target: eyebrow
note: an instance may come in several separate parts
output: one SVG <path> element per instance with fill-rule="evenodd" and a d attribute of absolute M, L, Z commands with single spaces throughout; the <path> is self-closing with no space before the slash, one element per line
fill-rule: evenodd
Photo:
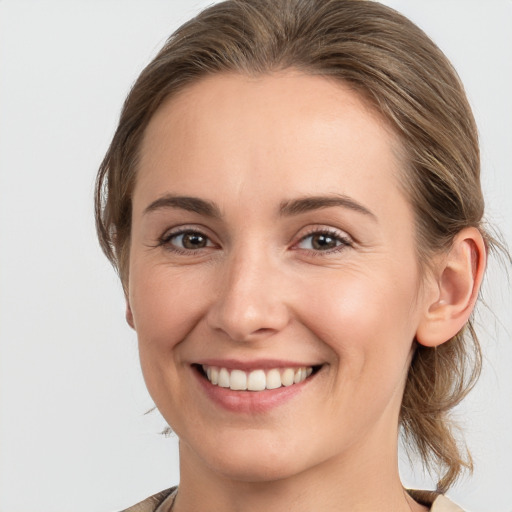
<path fill-rule="evenodd" d="M 343 207 L 368 216 L 377 221 L 376 215 L 364 206 L 346 195 L 336 195 L 334 196 L 309 196 L 291 200 L 283 201 L 280 205 L 279 213 L 283 216 L 293 216 L 315 210 L 333 207 Z M 151 203 L 145 208 L 144 214 L 163 209 L 170 208 L 181 209 L 209 217 L 214 218 L 221 218 L 222 214 L 218 206 L 213 202 L 190 196 L 179 196 L 168 194 L 157 199 Z"/>
<path fill-rule="evenodd" d="M 304 213 L 315 210 L 333 207 L 343 207 L 368 216 L 377 221 L 376 215 L 367 208 L 350 197 L 343 195 L 334 195 L 332 196 L 310 196 L 282 202 L 280 208 L 281 215 L 288 216 L 298 215 Z"/>
<path fill-rule="evenodd" d="M 162 209 L 171 208 L 180 209 L 200 214 L 201 215 L 214 218 L 220 218 L 222 215 L 219 208 L 215 203 L 194 197 L 184 196 L 176 196 L 171 194 L 167 194 L 155 200 L 145 208 L 144 213 L 145 214 Z"/>

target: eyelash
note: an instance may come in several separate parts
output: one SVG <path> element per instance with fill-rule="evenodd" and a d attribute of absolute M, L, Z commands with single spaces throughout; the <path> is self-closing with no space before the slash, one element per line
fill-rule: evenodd
<path fill-rule="evenodd" d="M 324 250 L 305 249 L 313 256 L 319 256 L 339 253 L 349 247 L 353 247 L 353 240 L 343 232 L 330 228 L 312 228 L 308 233 L 301 237 L 299 241 L 293 245 L 295 247 L 314 235 L 323 235 L 331 238 L 340 243 L 333 248 Z"/>
<path fill-rule="evenodd" d="M 181 229 L 174 231 L 164 233 L 162 237 L 159 238 L 157 245 L 157 247 L 164 247 L 165 249 L 178 254 L 188 255 L 192 255 L 197 253 L 203 249 L 203 247 L 196 249 L 188 249 L 179 247 L 173 244 L 171 241 L 176 238 L 180 236 L 187 235 L 196 235 L 204 238 L 210 244 L 205 247 L 211 247 L 215 245 L 211 241 L 210 237 L 203 232 L 197 229 L 193 228 L 181 228 Z"/>
<path fill-rule="evenodd" d="M 188 228 L 182 228 L 177 231 L 167 232 L 158 240 L 157 247 L 164 247 L 168 250 L 177 254 L 188 255 L 193 255 L 208 247 L 213 247 L 215 246 L 208 235 L 198 229 Z M 323 235 L 331 238 L 340 243 L 333 248 L 323 250 L 305 249 L 310 255 L 318 256 L 338 253 L 353 245 L 352 239 L 338 230 L 326 228 L 312 228 L 309 232 L 301 237 L 292 247 L 293 250 L 300 250 L 299 245 L 309 238 L 315 235 Z M 176 238 L 187 234 L 199 236 L 205 238 L 210 245 L 196 249 L 188 249 L 177 246 L 170 241 Z"/>

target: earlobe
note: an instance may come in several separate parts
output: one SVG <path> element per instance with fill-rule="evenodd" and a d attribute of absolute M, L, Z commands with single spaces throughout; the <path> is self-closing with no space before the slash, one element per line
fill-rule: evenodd
<path fill-rule="evenodd" d="M 432 347 L 437 346 L 447 341 L 457 334 L 464 326 L 468 320 L 476 302 L 486 265 L 486 247 L 482 236 L 478 229 L 471 227 L 461 230 L 455 238 L 451 248 L 447 255 L 440 259 L 436 274 L 435 291 L 427 301 L 424 313 L 417 330 L 416 339 L 420 344 Z"/>
<path fill-rule="evenodd" d="M 125 317 L 128 324 L 132 329 L 135 329 L 133 317 L 133 315 L 129 301 L 127 299 L 126 304 L 126 310 Z"/>

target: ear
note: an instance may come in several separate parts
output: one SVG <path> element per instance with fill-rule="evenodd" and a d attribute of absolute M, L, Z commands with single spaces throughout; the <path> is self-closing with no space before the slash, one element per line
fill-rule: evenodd
<path fill-rule="evenodd" d="M 133 315 L 130 304 L 128 299 L 126 299 L 126 310 L 125 317 L 128 324 L 132 329 L 135 329 Z"/>
<path fill-rule="evenodd" d="M 479 230 L 472 227 L 461 230 L 455 238 L 448 253 L 439 259 L 435 267 L 435 277 L 428 287 L 426 308 L 417 330 L 416 339 L 422 346 L 435 347 L 449 340 L 461 330 L 468 320 L 475 305 L 485 269 L 487 252 L 485 243 Z"/>

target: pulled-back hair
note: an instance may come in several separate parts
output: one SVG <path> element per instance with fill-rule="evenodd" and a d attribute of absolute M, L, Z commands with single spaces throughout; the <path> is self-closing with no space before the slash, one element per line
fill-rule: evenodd
<path fill-rule="evenodd" d="M 151 117 L 169 96 L 208 75 L 231 72 L 254 76 L 292 68 L 350 84 L 390 125 L 401 142 L 401 183 L 415 213 L 418 258 L 424 271 L 428 271 L 430 258 L 436 252 L 448 250 L 456 234 L 467 226 L 479 228 L 489 248 L 494 242 L 482 226 L 484 203 L 481 191 L 479 147 L 475 122 L 462 85 L 454 69 L 441 51 L 416 25 L 395 11 L 376 2 L 360 0 L 228 0 L 208 8 L 176 31 L 138 78 L 125 102 L 116 133 L 99 170 L 96 193 L 96 218 L 98 235 L 104 252 L 117 269 L 127 294 L 132 198 L 142 137 Z M 417 345 L 409 371 L 400 412 L 400 424 L 408 444 L 417 449 L 425 465 L 439 474 L 438 489 L 443 492 L 452 484 L 463 469 L 473 467 L 469 453 L 458 445 L 447 413 L 470 391 L 481 370 L 480 348 L 471 320 L 458 334 L 435 349 Z"/>

